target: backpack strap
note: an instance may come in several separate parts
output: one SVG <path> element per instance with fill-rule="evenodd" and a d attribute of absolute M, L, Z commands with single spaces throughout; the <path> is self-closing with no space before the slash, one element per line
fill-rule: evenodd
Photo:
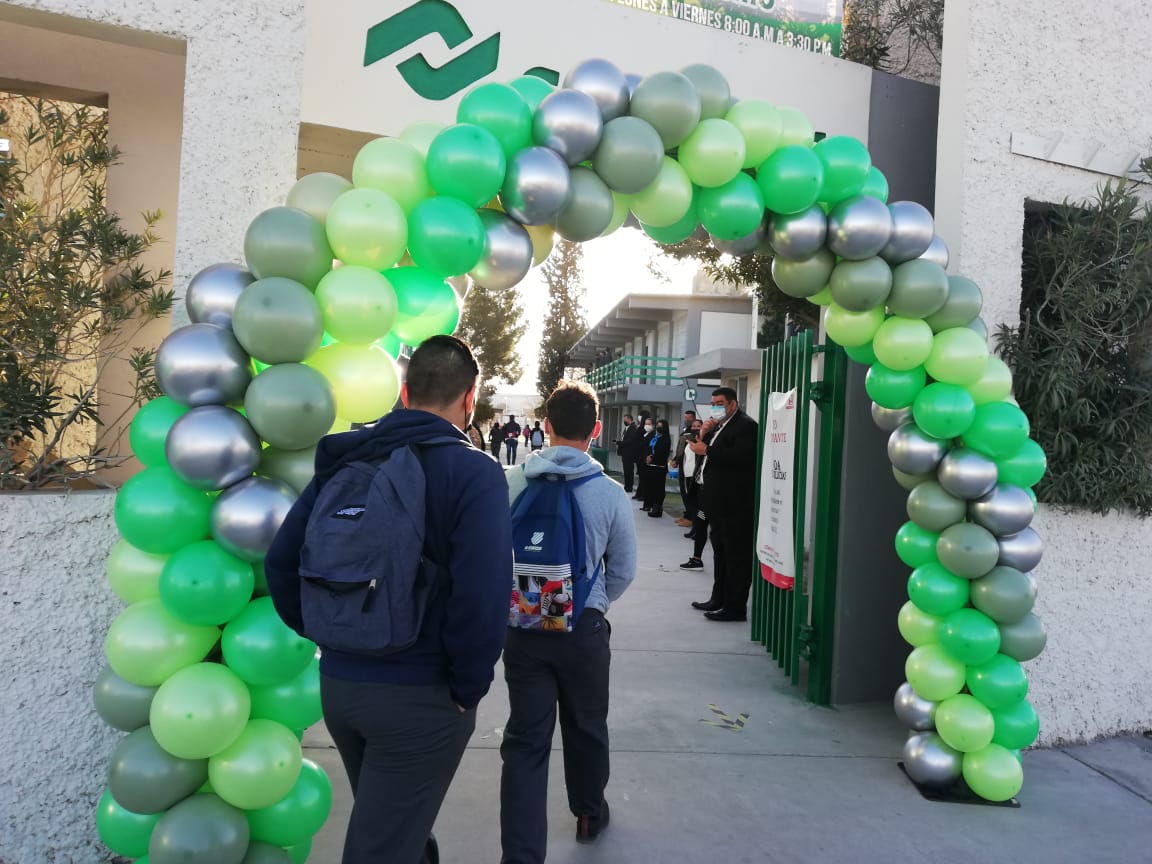
<path fill-rule="evenodd" d="M 416 442 L 411 442 L 401 445 L 397 448 L 407 446 L 419 462 L 427 483 L 426 449 L 430 448 L 455 444 L 464 445 L 470 443 L 455 437 L 443 435 Z M 426 505 L 425 512 L 425 537 L 421 555 L 434 565 L 436 569 L 436 579 L 438 583 L 442 581 L 448 569 L 446 564 L 441 563 L 429 552 L 429 537 L 430 533 L 427 529 L 428 509 Z"/>

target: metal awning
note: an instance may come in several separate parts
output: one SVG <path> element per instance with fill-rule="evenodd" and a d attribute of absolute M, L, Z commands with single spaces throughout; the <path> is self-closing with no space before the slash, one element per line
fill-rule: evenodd
<path fill-rule="evenodd" d="M 718 378 L 734 374 L 741 374 L 760 371 L 762 351 L 755 349 L 733 348 L 722 348 L 691 357 L 683 358 L 677 369 L 677 374 L 683 379 L 708 378 Z"/>

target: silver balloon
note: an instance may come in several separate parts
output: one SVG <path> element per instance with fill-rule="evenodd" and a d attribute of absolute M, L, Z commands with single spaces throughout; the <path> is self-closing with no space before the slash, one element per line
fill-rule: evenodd
<path fill-rule="evenodd" d="M 990 492 L 997 483 L 998 470 L 995 462 L 977 451 L 966 448 L 960 448 L 948 452 L 941 461 L 938 470 L 938 481 L 944 490 L 955 497 L 969 500 L 979 498 Z"/>
<path fill-rule="evenodd" d="M 948 442 L 928 436 L 913 423 L 908 423 L 894 431 L 888 441 L 888 453 L 890 461 L 895 468 L 907 474 L 918 475 L 926 474 L 935 470 L 948 450 Z"/>
<path fill-rule="evenodd" d="M 530 147 L 517 152 L 509 162 L 500 196 L 501 203 L 508 215 L 524 225 L 551 225 L 571 200 L 572 190 L 569 169 L 561 155 L 546 147 Z"/>
<path fill-rule="evenodd" d="M 1000 550 L 998 564 L 1026 572 L 1034 570 L 1039 564 L 1043 555 L 1043 543 L 1038 533 L 1033 529 L 1029 527 L 1016 534 L 998 538 L 998 543 Z"/>
<path fill-rule="evenodd" d="M 885 431 L 892 432 L 912 420 L 912 411 L 911 407 L 899 409 L 888 409 L 873 402 L 871 408 L 871 415 L 876 426 Z"/>
<path fill-rule="evenodd" d="M 255 276 L 240 264 L 222 263 L 209 266 L 198 273 L 190 280 L 185 293 L 185 304 L 191 322 L 211 324 L 224 328 L 230 328 L 233 309 L 243 289 L 256 280 Z"/>
<path fill-rule="evenodd" d="M 257 561 L 263 558 L 270 546 L 275 535 L 297 496 L 291 487 L 280 481 L 262 477 L 250 477 L 223 491 L 214 502 L 211 513 L 211 527 L 213 538 L 227 551 L 247 561 Z"/>
<path fill-rule="evenodd" d="M 635 93 L 636 88 L 644 77 L 635 73 L 626 73 L 625 78 L 630 96 Z"/>
<path fill-rule="evenodd" d="M 551 149 L 561 156 L 569 166 L 576 165 L 592 156 L 599 144 L 603 130 L 603 119 L 596 101 L 589 94 L 576 90 L 557 90 L 543 99 L 535 112 L 533 120 L 533 139 L 536 144 Z"/>
<path fill-rule="evenodd" d="M 890 238 L 879 254 L 890 263 L 897 264 L 919 258 L 928 251 L 935 236 L 933 217 L 927 209 L 918 203 L 909 201 L 900 201 L 887 205 L 892 219 L 892 229 Z"/>
<path fill-rule="evenodd" d="M 910 779 L 919 786 L 937 789 L 941 789 L 951 786 L 961 778 L 963 754 L 950 747 L 934 732 L 922 732 L 908 738 L 903 747 L 903 766 Z"/>
<path fill-rule="evenodd" d="M 169 398 L 185 406 L 194 407 L 203 405 L 235 403 L 241 401 L 251 378 L 250 358 L 243 350 L 230 331 L 214 325 L 201 323 L 188 325 L 173 332 L 161 343 L 156 355 L 155 370 L 159 386 Z"/>
<path fill-rule="evenodd" d="M 967 325 L 967 328 L 972 330 L 980 335 L 983 340 L 987 341 L 989 336 L 989 329 L 986 323 L 982 317 L 978 317 Z"/>
<path fill-rule="evenodd" d="M 203 490 L 218 490 L 228 487 L 253 473 L 261 459 L 261 442 L 243 414 L 225 406 L 209 405 L 194 408 L 179 418 L 170 429 L 165 442 L 166 459 L 174 472 L 190 485 Z"/>
<path fill-rule="evenodd" d="M 478 212 L 487 234 L 484 255 L 479 263 L 468 275 L 478 284 L 491 289 L 506 289 L 518 284 L 529 271 L 533 260 L 533 249 L 531 237 L 523 226 L 504 214 L 488 209 L 482 209 Z"/>
<path fill-rule="evenodd" d="M 892 218 L 887 206 L 879 199 L 868 196 L 857 196 L 838 203 L 829 214 L 827 245 L 834 253 L 847 260 L 862 260 L 876 256 L 889 241 L 892 230 Z"/>
<path fill-rule="evenodd" d="M 997 484 L 990 492 L 971 503 L 968 509 L 970 519 L 983 527 L 999 538 L 1017 534 L 1029 526 L 1035 514 L 1035 506 L 1026 491 L 1018 486 L 1006 484 Z"/>
<path fill-rule="evenodd" d="M 931 261 L 938 264 L 943 268 L 947 268 L 950 258 L 950 254 L 948 248 L 943 239 L 936 235 L 932 240 L 926 251 L 919 257 L 923 259 Z"/>
<path fill-rule="evenodd" d="M 819 205 L 814 205 L 806 210 L 796 214 L 788 215 L 774 214 L 771 218 L 768 233 L 768 239 L 773 250 L 781 257 L 792 260 L 803 260 L 809 258 L 824 246 L 828 235 L 828 225 L 827 216 Z"/>
<path fill-rule="evenodd" d="M 927 700 L 919 696 L 908 682 L 904 682 L 898 689 L 894 697 L 894 709 L 898 719 L 908 728 L 918 731 L 929 731 L 935 729 L 935 714 L 938 703 Z"/>
<path fill-rule="evenodd" d="M 630 92 L 627 80 L 623 72 L 611 62 L 601 59 L 590 59 L 579 64 L 568 73 L 563 82 L 563 88 L 580 91 L 592 97 L 595 101 L 605 122 L 627 114 L 630 102 Z"/>
<path fill-rule="evenodd" d="M 719 251 L 737 257 L 742 257 L 756 253 L 764 241 L 766 234 L 766 224 L 762 222 L 754 231 L 744 237 L 729 241 L 713 239 L 713 243 Z"/>

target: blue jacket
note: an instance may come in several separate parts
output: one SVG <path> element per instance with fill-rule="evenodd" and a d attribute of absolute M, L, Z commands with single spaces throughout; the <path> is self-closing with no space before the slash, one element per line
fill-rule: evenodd
<path fill-rule="evenodd" d="M 488 691 L 505 636 L 512 578 L 511 526 L 509 508 L 501 506 L 508 492 L 502 469 L 491 456 L 470 446 L 467 436 L 443 418 L 420 410 L 396 409 L 370 428 L 325 437 L 317 448 L 316 475 L 289 512 L 268 553 L 264 565 L 269 591 L 281 619 L 299 633 L 301 629 L 299 562 L 304 531 L 319 488 L 347 461 L 382 459 L 397 446 L 443 436 L 458 437 L 463 444 L 431 447 L 423 453 L 429 492 L 427 512 L 428 549 L 434 558 L 449 567 L 448 588 L 431 602 L 417 643 L 404 651 L 382 657 L 321 650 L 320 672 L 337 679 L 414 685 L 448 683 L 455 701 L 464 708 L 474 707 Z"/>

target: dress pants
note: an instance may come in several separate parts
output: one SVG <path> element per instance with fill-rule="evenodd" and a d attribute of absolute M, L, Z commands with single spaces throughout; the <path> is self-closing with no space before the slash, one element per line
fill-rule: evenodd
<path fill-rule="evenodd" d="M 745 615 L 751 585 L 754 563 L 754 527 L 751 514 L 726 514 L 719 516 L 708 515 L 708 519 L 714 556 L 714 581 L 711 602 L 721 604 L 722 610 Z"/>
<path fill-rule="evenodd" d="M 632 457 L 627 455 L 621 455 L 622 467 L 623 467 L 624 487 L 626 492 L 632 493 L 634 486 L 636 465 Z"/>
<path fill-rule="evenodd" d="M 654 512 L 661 513 L 666 494 L 666 483 L 667 467 L 663 465 L 644 465 L 644 505 Z"/>

